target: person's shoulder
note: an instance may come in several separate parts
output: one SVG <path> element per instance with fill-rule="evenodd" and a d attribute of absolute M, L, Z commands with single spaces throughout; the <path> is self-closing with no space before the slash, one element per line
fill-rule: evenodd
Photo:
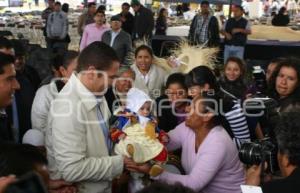
<path fill-rule="evenodd" d="M 68 14 L 62 11 L 59 12 L 62 17 L 67 18 Z"/>
<path fill-rule="evenodd" d="M 50 85 L 51 83 L 44 85 L 39 88 L 36 92 L 36 96 L 34 97 L 47 97 L 47 95 L 51 93 L 51 90 L 53 93 L 53 90 Z"/>
<path fill-rule="evenodd" d="M 119 34 L 123 36 L 130 37 L 130 34 L 125 31 L 121 29 L 120 33 Z"/>
<path fill-rule="evenodd" d="M 95 27 L 95 23 L 90 23 L 92 24 L 88 24 L 85 26 L 85 30 L 86 28 L 89 29 L 94 28 Z"/>
<path fill-rule="evenodd" d="M 167 73 L 163 68 L 155 64 L 152 64 L 153 69 L 158 73 L 159 73 L 158 76 L 159 78 L 159 75 L 166 75 Z"/>
<path fill-rule="evenodd" d="M 109 34 L 110 36 L 111 30 L 108 30 L 103 33 L 103 37 L 107 37 Z"/>

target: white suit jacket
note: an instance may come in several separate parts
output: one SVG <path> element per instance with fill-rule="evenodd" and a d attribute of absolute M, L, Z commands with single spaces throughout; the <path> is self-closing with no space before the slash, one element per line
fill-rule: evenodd
<path fill-rule="evenodd" d="M 123 156 L 109 156 L 108 150 L 103 132 L 98 120 L 97 111 L 97 100 L 94 94 L 89 91 L 80 81 L 74 73 L 65 86 L 58 95 L 51 105 L 49 122 L 52 128 L 47 130 L 46 144 L 49 163 L 49 167 L 51 178 L 56 179 L 63 179 L 69 182 L 75 182 L 79 184 L 79 193 L 111 193 L 111 182 L 113 178 L 121 174 L 123 170 Z M 100 104 L 100 106 L 104 119 L 108 120 L 110 113 L 106 101 L 103 96 L 103 100 Z"/>

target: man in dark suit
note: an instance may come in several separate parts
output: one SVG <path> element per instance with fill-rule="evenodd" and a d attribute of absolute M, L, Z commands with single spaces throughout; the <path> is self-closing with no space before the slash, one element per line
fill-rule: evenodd
<path fill-rule="evenodd" d="M 102 37 L 102 41 L 113 48 L 116 52 L 118 57 L 119 57 L 121 64 L 130 65 L 130 60 L 129 55 L 132 49 L 132 43 L 130 35 L 121 29 L 122 23 L 121 24 L 121 19 L 119 15 L 118 15 L 111 17 L 111 30 L 105 32 Z"/>
<path fill-rule="evenodd" d="M 14 57 L 8 54 L 5 54 L 0 52 L 0 142 L 7 141 L 13 141 L 13 134 L 8 122 L 7 115 L 5 111 L 5 108 L 10 105 L 13 101 L 13 96 L 16 90 L 17 90 L 21 87 L 20 86 L 16 78 L 16 73 L 14 65 Z"/>
<path fill-rule="evenodd" d="M 121 18 L 122 24 L 122 29 L 126 32 L 130 34 L 130 36 L 132 36 L 132 32 L 134 23 L 134 17 L 129 11 L 130 9 L 130 5 L 126 2 L 122 4 L 122 12 L 119 14 Z"/>
<path fill-rule="evenodd" d="M 20 143 L 26 131 L 32 128 L 31 123 L 31 109 L 34 97 L 37 90 L 39 86 L 41 81 L 38 74 L 34 68 L 26 64 L 26 58 L 27 52 L 25 47 L 21 41 L 17 40 L 11 40 L 14 50 L 15 61 L 14 63 L 16 71 L 16 78 L 20 85 L 20 89 L 15 92 L 15 96 L 12 105 L 7 108 L 6 110 L 8 117 L 9 123 L 13 126 L 14 138 L 15 142 Z"/>
<path fill-rule="evenodd" d="M 146 8 L 142 5 L 141 4 L 139 0 L 132 0 L 131 3 L 131 5 L 135 13 L 134 22 L 133 34 L 132 36 L 134 40 L 137 39 L 142 39 L 144 38 L 151 39 L 152 35 L 152 32 L 154 28 L 154 19 L 152 11 Z"/>

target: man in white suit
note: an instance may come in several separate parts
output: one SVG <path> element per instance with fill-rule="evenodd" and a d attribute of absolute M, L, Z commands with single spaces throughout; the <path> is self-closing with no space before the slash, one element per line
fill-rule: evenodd
<path fill-rule="evenodd" d="M 49 168 L 52 179 L 62 179 L 72 183 L 78 183 L 78 188 L 80 193 L 111 193 L 111 183 L 112 179 L 121 174 L 123 170 L 124 162 L 128 159 L 118 155 L 116 156 L 110 156 L 111 144 L 108 135 L 108 121 L 110 114 L 105 98 L 103 96 L 115 77 L 119 68 L 119 60 L 114 50 L 105 44 L 100 42 L 94 42 L 82 51 L 78 59 L 77 73 L 74 73 L 51 105 L 50 116 L 51 129 L 47 130 L 46 142 L 49 164 Z"/>

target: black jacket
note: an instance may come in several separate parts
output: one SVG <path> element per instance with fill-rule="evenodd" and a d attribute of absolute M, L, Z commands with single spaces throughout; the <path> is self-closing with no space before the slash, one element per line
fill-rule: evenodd
<path fill-rule="evenodd" d="M 242 17 L 237 20 L 236 18 L 232 18 L 228 19 L 225 25 L 225 31 L 230 34 L 231 34 L 232 38 L 232 39 L 229 40 L 225 38 L 225 45 L 243 46 L 245 46 L 247 41 L 247 34 L 241 33 L 237 33 L 233 34 L 232 31 L 235 28 L 239 28 L 246 29 L 249 21 L 246 19 Z"/>
<path fill-rule="evenodd" d="M 262 186 L 263 193 L 299 193 L 300 191 L 300 169 L 296 168 L 292 173 L 291 175 L 283 179 L 277 180 L 272 181 L 264 184 Z"/>
<path fill-rule="evenodd" d="M 278 14 L 277 15 L 276 14 L 272 20 L 272 25 L 277 26 L 287 26 L 289 24 L 290 20 L 288 15 Z"/>
<path fill-rule="evenodd" d="M 130 12 L 126 15 L 125 16 L 126 21 L 124 22 L 122 22 L 122 29 L 129 34 L 132 35 L 132 33 L 134 25 L 134 17 Z M 122 17 L 122 13 L 120 13 L 119 16 Z"/>
<path fill-rule="evenodd" d="M 133 39 L 146 37 L 147 38 L 151 38 L 152 36 L 152 32 L 154 28 L 154 19 L 152 11 L 146 8 L 141 5 L 140 9 L 135 13 L 134 22 Z"/>
<path fill-rule="evenodd" d="M 166 35 L 167 26 L 167 22 L 165 18 L 161 17 L 159 17 L 158 19 L 157 17 L 156 26 L 155 25 L 156 30 L 155 35 Z"/>
<path fill-rule="evenodd" d="M 215 16 L 211 16 L 211 18 L 208 25 L 208 46 L 211 47 L 216 47 L 220 45 L 220 40 L 219 27 L 218 22 Z M 191 44 L 196 45 L 194 44 L 198 44 L 196 39 L 195 38 L 195 33 L 197 26 L 197 20 L 199 16 L 200 15 L 196 15 L 193 19 L 190 28 L 188 38 Z"/>

